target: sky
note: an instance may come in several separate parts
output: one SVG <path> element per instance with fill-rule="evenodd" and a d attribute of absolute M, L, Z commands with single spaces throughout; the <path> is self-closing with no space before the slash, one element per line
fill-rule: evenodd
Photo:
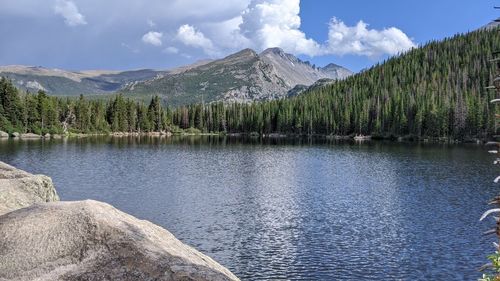
<path fill-rule="evenodd" d="M 21 64 L 75 70 L 99 69 L 120 70 L 148 68 L 157 69 L 166 69 L 195 62 L 199 60 L 220 58 L 245 48 L 251 48 L 259 52 L 270 47 L 279 47 L 290 53 L 319 66 L 334 62 L 356 72 L 392 56 L 434 40 L 477 29 L 499 16 L 500 11 L 492 9 L 494 5 L 500 5 L 500 1 L 486 0 L 430 0 L 412 1 L 388 0 L 158 0 L 0 0 L 0 65 Z"/>

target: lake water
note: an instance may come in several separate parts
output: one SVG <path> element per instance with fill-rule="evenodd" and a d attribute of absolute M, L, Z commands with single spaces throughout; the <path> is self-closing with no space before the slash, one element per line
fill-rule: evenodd
<path fill-rule="evenodd" d="M 322 140 L 248 140 L 207 137 L 151 139 L 97 137 L 80 139 L 41 141 L 19 141 L 9 140 L 0 142 L 0 160 L 25 170 L 51 176 L 62 200 L 94 199 L 107 202 L 137 217 L 149 220 L 166 228 L 180 239 L 212 257 L 244 280 L 475 280 L 481 275 L 476 269 L 486 262 L 486 255 L 493 252 L 492 242 L 494 238 L 480 235 L 492 225 L 494 221 L 478 222 L 479 217 L 487 207 L 487 201 L 500 192 L 500 188 L 492 182 L 498 172 L 492 164 L 493 158 L 483 146 L 474 145 L 412 144 L 371 142 L 366 144 L 338 143 Z"/>

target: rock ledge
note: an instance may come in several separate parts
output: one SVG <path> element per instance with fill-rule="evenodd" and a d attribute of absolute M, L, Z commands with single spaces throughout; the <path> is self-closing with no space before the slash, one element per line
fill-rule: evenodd
<path fill-rule="evenodd" d="M 4 163 L 0 161 L 0 215 L 21 208 L 29 206 L 35 203 L 57 201 L 59 200 L 56 190 L 52 182 L 51 178 L 43 175 L 33 175 Z"/>
<path fill-rule="evenodd" d="M 212 280 L 216 281 L 239 280 L 232 273 L 209 257 L 184 244 L 166 230 L 150 222 L 138 219 L 119 210 L 108 204 L 92 200 L 69 202 L 44 202 L 58 199 L 49 177 L 35 176 L 0 162 L 0 207 L 5 213 L 0 216 L 0 280 L 174 280 L 185 281 Z M 28 187 L 21 184 L 26 181 Z"/>

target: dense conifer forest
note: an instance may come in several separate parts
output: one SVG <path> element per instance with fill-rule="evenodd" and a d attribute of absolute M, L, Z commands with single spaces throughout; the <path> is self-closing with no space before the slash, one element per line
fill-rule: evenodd
<path fill-rule="evenodd" d="M 147 104 L 118 95 L 106 101 L 97 99 L 52 97 L 41 91 L 35 94 L 19 92 L 8 79 L 0 80 L 0 129 L 9 132 L 57 133 L 70 132 L 127 132 L 174 131 L 193 128 L 202 132 L 253 133 L 268 134 L 272 133 L 293 134 L 349 135 L 356 134 L 384 136 L 441 137 L 457 139 L 469 137 L 483 137 L 494 134 L 494 110 L 488 101 L 496 97 L 496 93 L 485 88 L 491 83 L 496 68 L 489 60 L 489 54 L 500 48 L 500 37 L 497 30 L 481 30 L 431 43 L 385 61 L 349 78 L 318 89 L 312 89 L 294 98 L 245 104 L 216 102 L 208 104 L 196 104 L 174 108 L 163 103 L 160 97 L 156 96 Z"/>

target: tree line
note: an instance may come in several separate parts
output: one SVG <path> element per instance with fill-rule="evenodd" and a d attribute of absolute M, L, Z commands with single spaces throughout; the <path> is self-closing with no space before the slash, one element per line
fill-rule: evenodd
<path fill-rule="evenodd" d="M 296 134 L 348 135 L 356 134 L 388 136 L 443 137 L 455 138 L 482 137 L 495 133 L 494 110 L 488 101 L 496 97 L 496 92 L 485 89 L 497 74 L 487 55 L 500 48 L 500 37 L 496 29 L 460 34 L 442 41 L 435 41 L 397 56 L 393 57 L 358 74 L 323 87 L 309 90 L 294 98 L 244 104 L 216 102 L 207 104 L 199 104 L 170 108 L 157 96 L 152 97 L 148 105 L 120 95 L 107 100 L 74 99 L 49 96 L 41 90 L 37 94 L 21 93 L 5 77 L 0 80 L 0 128 L 9 131 L 16 130 L 35 133 L 72 131 L 77 132 L 145 132 L 194 128 L 203 132 L 252 133 L 268 134 L 273 133 Z"/>
<path fill-rule="evenodd" d="M 159 97 L 153 97 L 148 105 L 118 95 L 107 101 L 85 99 L 82 95 L 77 99 L 48 96 L 44 91 L 39 91 L 35 94 L 27 93 L 20 93 L 10 80 L 1 77 L 0 82 L 0 129 L 9 132 L 29 132 L 38 134 L 89 133 L 124 132 L 147 132 L 168 130 L 171 110 L 164 110 Z"/>
<path fill-rule="evenodd" d="M 357 134 L 387 136 L 444 137 L 461 139 L 467 137 L 483 137 L 496 133 L 494 119 L 495 109 L 488 102 L 497 96 L 497 92 L 485 89 L 496 75 L 496 68 L 489 60 L 493 52 L 500 49 L 500 37 L 497 29 L 476 31 L 466 34 L 460 34 L 442 41 L 434 41 L 387 60 L 345 80 L 336 82 L 328 86 L 310 90 L 294 98 L 272 101 L 247 104 L 227 104 L 193 105 L 178 108 L 174 113 L 173 123 L 183 127 L 193 126 L 202 130 L 213 131 L 304 134 L 343 135 Z"/>

